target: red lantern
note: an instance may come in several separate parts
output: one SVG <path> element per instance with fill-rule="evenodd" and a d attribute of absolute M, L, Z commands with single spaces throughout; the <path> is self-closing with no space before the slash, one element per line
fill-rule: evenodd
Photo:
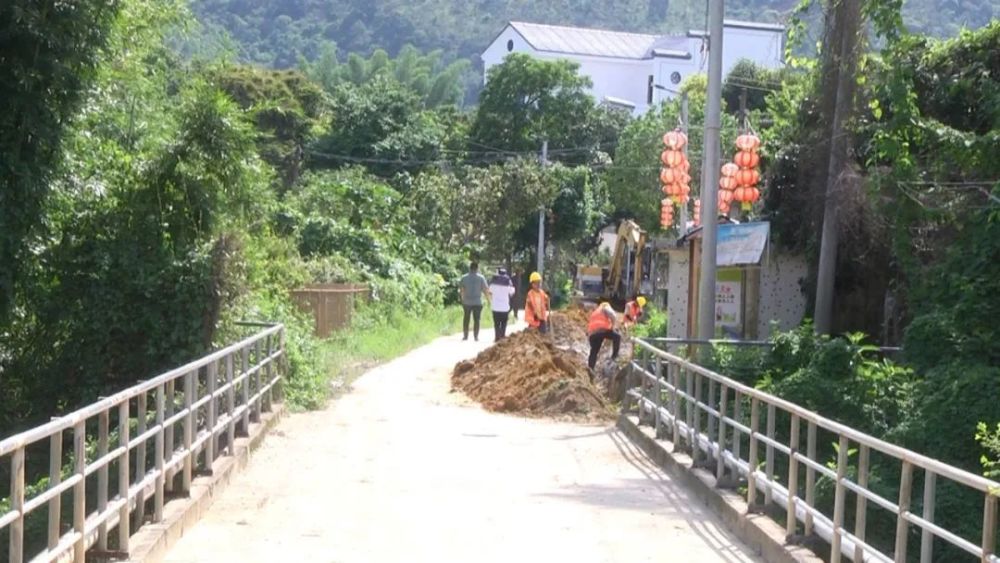
<path fill-rule="evenodd" d="M 734 200 L 740 202 L 742 210 L 746 212 L 751 210 L 753 204 L 759 199 L 760 193 L 758 189 L 754 187 L 743 187 L 741 186 L 734 191 Z"/>
<path fill-rule="evenodd" d="M 686 204 L 689 200 L 690 186 L 686 184 L 679 184 L 679 194 L 673 199 L 678 203 L 682 204 Z"/>
<path fill-rule="evenodd" d="M 759 153 L 742 150 L 737 152 L 734 158 L 734 162 L 738 167 L 746 169 L 747 168 L 756 168 L 760 160 Z"/>
<path fill-rule="evenodd" d="M 682 152 L 675 150 L 666 150 L 661 153 L 661 161 L 665 166 L 670 168 L 679 167 L 685 159 L 684 155 Z"/>
<path fill-rule="evenodd" d="M 690 163 L 686 157 L 685 155 L 685 157 L 679 168 L 683 171 L 685 172 L 689 172 L 690 168 Z"/>
<path fill-rule="evenodd" d="M 746 151 L 755 152 L 759 147 L 761 143 L 760 138 L 750 132 L 737 137 L 736 142 L 736 147 L 741 150 Z"/>
<path fill-rule="evenodd" d="M 673 222 L 673 206 L 670 199 L 663 199 L 661 202 L 661 226 L 665 229 L 671 226 Z"/>
<path fill-rule="evenodd" d="M 731 163 L 727 163 L 722 166 L 721 173 L 723 177 L 730 177 L 735 176 L 739 171 L 739 167 L 735 164 Z"/>
<path fill-rule="evenodd" d="M 680 129 L 666 133 L 663 137 L 663 143 L 668 149 L 678 151 L 682 149 L 687 144 L 687 137 Z"/>
<path fill-rule="evenodd" d="M 661 168 L 660 178 L 661 184 L 667 185 L 675 183 L 681 183 L 683 176 L 683 172 L 676 168 Z"/>
<path fill-rule="evenodd" d="M 664 185 L 662 190 L 664 194 L 671 198 L 675 198 L 681 194 L 680 184 L 674 183 Z"/>
<path fill-rule="evenodd" d="M 731 191 L 737 187 L 737 182 L 735 177 L 731 176 L 721 176 L 719 184 L 719 188 L 724 191 Z"/>
<path fill-rule="evenodd" d="M 723 203 L 729 205 L 733 201 L 734 197 L 734 190 L 719 190 L 718 196 L 720 204 Z"/>
<path fill-rule="evenodd" d="M 747 187 L 755 186 L 759 181 L 759 173 L 756 169 L 748 168 L 744 168 L 739 171 L 735 177 L 736 182 L 738 186 Z"/>

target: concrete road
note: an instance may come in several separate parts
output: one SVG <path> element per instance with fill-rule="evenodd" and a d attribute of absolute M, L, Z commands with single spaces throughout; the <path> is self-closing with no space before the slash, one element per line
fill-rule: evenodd
<path fill-rule="evenodd" d="M 449 390 L 450 367 L 489 345 L 445 337 L 362 376 L 349 393 L 320 412 L 288 416 L 201 521 L 167 554 L 166 563 L 223 562 L 445 562 L 624 562 L 653 561 L 687 563 L 759 561 L 752 552 L 721 527 L 719 521 L 609 425 L 588 425 L 525 419 L 488 413 Z"/>

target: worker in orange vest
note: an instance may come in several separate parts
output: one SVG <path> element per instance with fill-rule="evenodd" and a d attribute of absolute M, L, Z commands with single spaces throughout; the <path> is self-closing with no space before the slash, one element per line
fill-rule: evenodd
<path fill-rule="evenodd" d="M 646 298 L 643 296 L 639 296 L 634 300 L 628 302 L 625 307 L 624 317 L 627 324 L 636 324 L 643 315 L 643 309 L 647 302 Z"/>
<path fill-rule="evenodd" d="M 591 370 L 595 368 L 600 350 L 604 340 L 610 339 L 612 343 L 612 359 L 617 359 L 621 341 L 621 337 L 614 329 L 617 317 L 614 311 L 608 303 L 601 303 L 589 316 L 587 329 L 590 347 L 588 366 Z"/>
<path fill-rule="evenodd" d="M 526 322 L 530 328 L 536 329 L 543 333 L 548 332 L 549 309 L 550 303 L 549 296 L 541 288 L 542 277 L 538 272 L 534 272 L 530 275 L 529 280 L 531 287 L 528 291 L 525 297 L 524 316 Z"/>

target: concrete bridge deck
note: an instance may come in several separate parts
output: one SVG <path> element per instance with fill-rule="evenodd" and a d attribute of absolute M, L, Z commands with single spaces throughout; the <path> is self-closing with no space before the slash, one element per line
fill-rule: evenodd
<path fill-rule="evenodd" d="M 188 531 L 167 555 L 167 563 L 224 562 L 456 562 L 571 561 L 575 563 L 632 561 L 745 562 L 761 560 L 722 526 L 716 517 L 641 453 L 612 426 L 534 420 L 491 414 L 449 390 L 450 368 L 458 361 L 472 356 L 489 345 L 445 337 L 366 374 L 355 383 L 352 391 L 321 412 L 289 415 L 268 438 L 247 467 L 219 497 L 202 521 Z"/>

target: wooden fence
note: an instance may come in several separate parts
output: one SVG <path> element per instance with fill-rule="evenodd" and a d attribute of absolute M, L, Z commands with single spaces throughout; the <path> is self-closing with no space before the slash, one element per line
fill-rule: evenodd
<path fill-rule="evenodd" d="M 317 337 L 325 338 L 333 332 L 347 327 L 350 323 L 357 300 L 368 299 L 370 289 L 364 284 L 311 284 L 291 292 L 294 301 L 300 309 L 312 315 L 314 319 L 314 331 Z"/>

